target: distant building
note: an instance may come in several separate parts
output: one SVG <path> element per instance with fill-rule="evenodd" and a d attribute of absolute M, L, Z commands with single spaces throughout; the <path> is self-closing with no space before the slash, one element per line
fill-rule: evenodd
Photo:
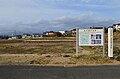
<path fill-rule="evenodd" d="M 45 32 L 43 34 L 44 37 L 59 37 L 63 35 L 59 32 L 49 31 Z"/>
<path fill-rule="evenodd" d="M 73 29 L 70 31 L 70 35 L 72 36 L 76 36 L 76 29 L 77 28 Z"/>
<path fill-rule="evenodd" d="M 48 32 L 44 32 L 43 35 L 46 36 L 55 36 L 55 32 L 53 31 L 46 31 Z"/>
<path fill-rule="evenodd" d="M 33 35 L 32 33 L 32 38 L 41 38 L 42 36 L 42 34 L 34 33 Z"/>
<path fill-rule="evenodd" d="M 22 36 L 22 38 L 31 38 L 31 35 L 27 33 L 24 33 Z"/>
<path fill-rule="evenodd" d="M 17 39 L 21 39 L 22 37 L 22 35 L 17 35 L 15 36 Z"/>
<path fill-rule="evenodd" d="M 63 35 L 65 34 L 65 31 L 64 30 L 60 30 L 62 31 L 58 31 Z"/>
<path fill-rule="evenodd" d="M 10 37 L 7 35 L 0 35 L 0 39 L 8 39 Z"/>
<path fill-rule="evenodd" d="M 59 31 L 63 36 L 67 36 L 69 33 L 69 31 L 62 30 L 64 31 Z"/>
<path fill-rule="evenodd" d="M 103 29 L 103 27 L 97 26 L 98 27 L 92 26 L 94 27 L 90 27 L 90 29 Z"/>
<path fill-rule="evenodd" d="M 8 38 L 9 39 L 13 40 L 12 39 L 14 40 L 15 39 L 21 39 L 22 37 L 22 35 L 13 35 Z"/>
<path fill-rule="evenodd" d="M 116 24 L 113 24 L 112 28 L 113 26 L 113 29 L 120 31 L 120 23 Z"/>

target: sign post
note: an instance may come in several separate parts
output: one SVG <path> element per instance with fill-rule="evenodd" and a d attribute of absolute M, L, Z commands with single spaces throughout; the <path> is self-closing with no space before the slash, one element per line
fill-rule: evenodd
<path fill-rule="evenodd" d="M 103 57 L 105 57 L 105 37 L 104 39 L 105 35 L 105 28 L 103 26 Z"/>
<path fill-rule="evenodd" d="M 80 29 L 76 28 L 76 57 L 78 57 L 79 53 L 79 30 Z"/>
<path fill-rule="evenodd" d="M 108 55 L 109 57 L 113 57 L 113 28 L 108 28 Z"/>
<path fill-rule="evenodd" d="M 78 57 L 79 47 L 80 46 L 103 46 L 103 57 L 104 57 L 105 53 L 104 55 L 105 50 L 104 49 L 105 49 L 104 40 L 104 28 L 102 29 L 80 29 L 76 28 L 76 57 Z"/>

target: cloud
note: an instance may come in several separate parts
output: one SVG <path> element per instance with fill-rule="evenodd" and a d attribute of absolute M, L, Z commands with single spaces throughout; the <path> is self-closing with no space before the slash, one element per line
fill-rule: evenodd
<path fill-rule="evenodd" d="M 64 28 L 77 27 L 84 27 L 97 26 L 108 26 L 112 25 L 115 21 L 111 19 L 107 18 L 104 18 L 94 17 L 94 15 L 90 14 L 86 15 L 88 14 L 83 14 L 85 15 L 76 16 L 72 17 L 68 16 L 70 17 L 63 16 L 65 17 L 61 17 L 57 19 L 53 20 L 53 24 L 56 26 L 60 25 L 58 26 L 62 25 L 60 28 L 63 26 Z"/>
<path fill-rule="evenodd" d="M 53 20 L 40 20 L 36 22 L 30 23 L 17 23 L 13 25 L 1 25 L 0 28 L 1 26 L 1 31 L 4 30 L 15 30 L 21 32 L 34 32 L 39 33 L 52 30 L 54 31 L 63 30 L 67 30 L 77 27 L 81 28 L 85 28 L 93 26 L 109 26 L 116 22 L 118 21 L 116 21 L 108 18 L 104 18 L 94 17 L 94 14 L 81 14 L 83 15 L 75 16 L 65 16 L 59 17 Z"/>
<path fill-rule="evenodd" d="M 112 18 L 117 18 L 119 19 L 118 15 L 120 14 L 119 9 L 120 6 L 117 4 L 120 4 L 120 1 L 118 0 L 100 0 L 0 0 L 0 23 L 5 24 L 15 23 L 18 22 L 22 22 L 26 21 L 31 22 L 35 20 L 41 18 L 39 19 L 43 19 L 45 18 L 49 20 L 49 19 L 53 19 L 57 17 L 63 16 L 67 16 L 67 15 L 71 16 L 75 16 L 80 14 L 80 13 L 84 14 L 82 13 L 92 12 L 97 14 L 101 16 L 106 16 Z M 116 4 L 117 6 L 118 8 L 116 8 Z M 112 14 L 108 14 L 108 12 L 110 13 Z M 68 16 L 67 18 L 69 18 Z M 114 14 L 114 17 L 113 16 Z"/>
<path fill-rule="evenodd" d="M 119 21 L 120 16 L 119 18 L 120 10 L 119 12 L 120 5 L 119 7 L 120 1 L 120 0 L 80 0 L 0 0 L 0 24 L 3 24 L 1 25 L 0 26 L 0 32 L 4 31 L 15 30 L 22 32 L 41 32 L 51 30 L 55 30 L 68 29 L 78 27 L 82 27 L 82 28 L 86 27 L 95 26 L 107 26 L 112 25 L 112 24 L 117 22 L 116 19 L 118 19 Z M 38 20 L 39 19 L 41 20 Z M 36 21 L 37 20 L 39 21 Z"/>
<path fill-rule="evenodd" d="M 89 9 L 87 10 L 91 9 L 94 10 L 92 9 L 97 9 L 101 8 L 104 9 L 105 7 L 105 11 L 107 9 L 113 8 L 120 7 L 120 1 L 118 0 L 108 0 L 110 1 L 106 0 L 45 0 L 46 3 L 50 3 L 46 5 L 50 5 L 58 8 L 67 9 L 65 10 L 69 9 L 76 10 L 81 10 L 82 8 L 85 9 Z"/>

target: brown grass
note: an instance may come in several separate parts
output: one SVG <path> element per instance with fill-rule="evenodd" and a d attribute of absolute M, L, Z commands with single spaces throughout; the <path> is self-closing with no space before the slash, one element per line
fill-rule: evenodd
<path fill-rule="evenodd" d="M 11 42 L 11 40 L 9 43 L 7 39 L 5 43 L 5 41 L 0 44 L 0 54 L 44 54 L 51 53 L 49 54 L 54 54 L 58 53 L 56 54 L 61 53 L 75 53 L 75 42 L 36 42 L 38 41 L 34 42 L 20 41 Z"/>
<path fill-rule="evenodd" d="M 27 63 L 32 64 L 37 65 L 35 64 L 47 66 L 48 65 L 76 65 L 93 64 L 97 64 L 120 63 L 118 62 L 110 59 L 106 57 L 107 58 L 103 58 L 102 55 L 102 47 L 80 47 L 79 52 L 80 55 L 79 58 L 76 58 L 75 55 L 76 50 L 75 47 L 76 46 L 75 41 L 61 41 L 62 42 L 54 41 L 37 41 L 39 39 L 35 39 L 37 40 L 35 41 L 27 41 L 23 39 L 21 40 L 1 40 L 0 43 L 0 63 L 14 63 L 29 62 Z M 43 38 L 40 40 L 52 40 L 56 39 L 56 40 L 60 38 L 57 38 Z M 75 40 L 75 38 L 61 38 L 59 39 L 61 40 Z M 7 56 L 1 56 L 5 54 Z M 11 55 L 15 55 L 16 56 L 11 56 Z M 30 40 L 32 39 L 27 39 Z M 23 56 L 18 56 L 21 55 Z M 32 55 L 34 56 L 31 56 Z"/>

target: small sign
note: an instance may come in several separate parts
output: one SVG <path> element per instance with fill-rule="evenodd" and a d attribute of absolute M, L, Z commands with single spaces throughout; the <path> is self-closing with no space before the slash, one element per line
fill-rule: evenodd
<path fill-rule="evenodd" d="M 109 57 L 113 57 L 113 28 L 108 28 L 108 55 Z"/>

